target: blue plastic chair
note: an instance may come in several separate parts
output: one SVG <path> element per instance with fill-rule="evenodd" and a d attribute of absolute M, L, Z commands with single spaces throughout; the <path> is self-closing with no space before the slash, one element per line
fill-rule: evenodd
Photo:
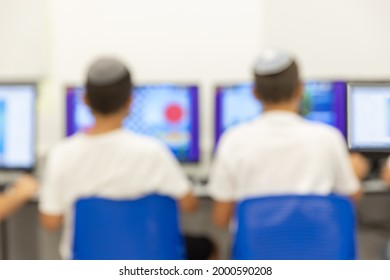
<path fill-rule="evenodd" d="M 176 201 L 168 197 L 157 195 L 150 195 L 139 199 L 129 200 L 113 200 L 101 198 L 84 198 L 77 201 L 75 205 L 75 230 L 73 248 L 73 259 L 104 260 L 123 260 L 140 259 L 144 260 L 157 259 L 166 259 L 170 260 L 183 259 L 185 256 L 184 241 L 179 229 L 178 213 Z"/>
<path fill-rule="evenodd" d="M 233 259 L 255 259 L 278 260 L 321 260 L 356 259 L 356 226 L 354 205 L 347 198 L 336 196 L 318 196 L 314 195 L 302 196 L 275 196 L 263 197 L 245 200 L 238 204 L 236 208 L 236 232 L 233 247 Z"/>

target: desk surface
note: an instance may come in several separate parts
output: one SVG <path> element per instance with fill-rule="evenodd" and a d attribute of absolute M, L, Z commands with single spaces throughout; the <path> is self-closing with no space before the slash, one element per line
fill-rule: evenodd
<path fill-rule="evenodd" d="M 379 178 L 377 179 L 372 179 L 362 182 L 363 192 L 368 194 L 371 193 L 378 193 L 389 192 L 390 194 L 390 187 L 385 184 Z M 207 185 L 198 183 L 196 183 L 194 187 L 194 192 L 196 196 L 201 197 L 209 197 Z"/>
<path fill-rule="evenodd" d="M 390 192 L 390 187 L 385 184 L 384 183 L 384 182 L 379 179 L 372 179 L 370 180 L 364 181 L 362 185 L 363 185 L 363 191 L 366 193 L 387 192 Z"/>
<path fill-rule="evenodd" d="M 369 179 L 371 180 L 364 181 L 362 185 L 364 193 L 376 193 L 389 192 L 390 194 L 390 187 L 385 184 L 379 179 Z M 201 197 L 209 197 L 208 189 L 206 184 L 202 183 L 195 182 L 194 185 L 194 192 L 196 196 Z M 38 199 L 38 194 L 33 198 L 31 200 L 36 202 Z M 15 178 L 13 174 L 12 176 L 7 177 L 7 179 Z"/>

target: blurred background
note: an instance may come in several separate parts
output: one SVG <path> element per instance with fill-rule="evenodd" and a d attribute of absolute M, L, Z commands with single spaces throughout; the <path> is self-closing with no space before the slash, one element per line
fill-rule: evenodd
<path fill-rule="evenodd" d="M 54 143 L 64 136 L 64 98 L 66 86 L 82 84 L 86 68 L 91 61 L 100 55 L 113 55 L 125 61 L 132 70 L 136 83 L 161 82 L 167 81 L 199 84 L 201 94 L 201 147 L 203 161 L 196 171 L 205 174 L 208 169 L 208 155 L 213 148 L 212 105 L 215 84 L 225 82 L 251 81 L 251 67 L 259 50 L 266 47 L 284 48 L 294 53 L 300 62 L 303 78 L 310 79 L 336 78 L 341 79 L 388 79 L 390 74 L 390 39 L 387 35 L 390 22 L 387 12 L 390 6 L 387 0 L 341 0 L 318 1 L 302 0 L 293 1 L 281 0 L 212 0 L 168 0 L 164 1 L 152 0 L 135 1 L 117 0 L 87 0 L 83 1 L 39 0 L 1 0 L 0 19 L 1 50 L 0 55 L 0 81 L 37 81 L 39 86 L 38 111 L 38 150 L 41 155 Z"/>
<path fill-rule="evenodd" d="M 49 148 L 65 136 L 66 87 L 83 85 L 86 69 L 91 61 L 102 55 L 114 56 L 124 61 L 130 68 L 137 84 L 165 82 L 199 85 L 200 119 L 200 162 L 184 165 L 187 174 L 198 181 L 207 180 L 214 146 L 214 110 L 215 88 L 218 84 L 252 81 L 251 70 L 258 51 L 267 47 L 278 47 L 290 51 L 299 59 L 303 79 L 379 80 L 390 80 L 390 38 L 389 34 L 390 18 L 390 2 L 386 0 L 329 0 L 325 1 L 301 0 L 290 1 L 286 0 L 122 0 L 0 0 L 0 82 L 34 82 L 38 85 L 37 132 L 37 157 L 42 160 Z M 39 229 L 26 238 L 23 227 L 35 227 L 35 204 L 29 204 L 10 221 L 8 258 L 56 258 L 56 237 L 50 236 Z M 361 258 L 381 258 L 388 235 L 387 224 L 382 220 L 374 222 L 374 226 L 362 230 L 360 236 Z M 389 204 L 387 193 L 374 194 L 366 209 L 377 206 L 378 216 L 388 212 Z M 186 224 L 195 231 L 199 228 L 209 231 L 208 226 L 200 215 L 188 217 Z M 205 200 L 201 209 L 206 216 L 209 203 Z M 368 220 L 372 213 L 364 212 L 363 216 Z"/>

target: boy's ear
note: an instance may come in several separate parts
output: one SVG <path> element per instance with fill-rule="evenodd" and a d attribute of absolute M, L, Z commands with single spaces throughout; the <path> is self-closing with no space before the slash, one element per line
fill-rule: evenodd
<path fill-rule="evenodd" d="M 84 94 L 83 99 L 84 103 L 89 107 L 90 107 L 90 102 L 87 96 L 87 94 Z"/>
<path fill-rule="evenodd" d="M 132 99 L 133 101 L 132 95 L 129 95 L 129 96 L 126 101 L 125 106 L 126 104 L 126 108 L 130 108 L 130 107 L 132 103 Z"/>
<path fill-rule="evenodd" d="M 128 115 L 130 113 L 132 101 L 132 97 L 133 96 L 129 95 L 124 104 L 124 105 L 123 109 L 126 115 Z"/>
<path fill-rule="evenodd" d="M 253 96 L 259 101 L 262 102 L 262 100 L 259 93 L 257 91 L 255 87 L 253 87 L 252 92 Z"/>
<path fill-rule="evenodd" d="M 302 81 L 299 81 L 298 85 L 297 85 L 295 94 L 296 98 L 297 98 L 301 99 L 303 94 L 304 85 Z"/>

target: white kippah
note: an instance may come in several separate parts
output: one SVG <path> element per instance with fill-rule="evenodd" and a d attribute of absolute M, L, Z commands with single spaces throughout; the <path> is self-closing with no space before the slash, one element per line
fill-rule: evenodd
<path fill-rule="evenodd" d="M 114 84 L 122 79 L 128 75 L 128 71 L 126 67 L 122 63 L 115 59 L 111 58 L 101 58 L 92 64 L 88 71 L 87 78 L 87 83 L 91 85 L 98 86 L 105 86 Z"/>
<path fill-rule="evenodd" d="M 260 75 L 268 75 L 277 74 L 288 68 L 293 62 L 293 60 L 288 53 L 282 50 L 274 49 L 268 49 L 261 53 L 255 64 L 255 74 Z"/>

